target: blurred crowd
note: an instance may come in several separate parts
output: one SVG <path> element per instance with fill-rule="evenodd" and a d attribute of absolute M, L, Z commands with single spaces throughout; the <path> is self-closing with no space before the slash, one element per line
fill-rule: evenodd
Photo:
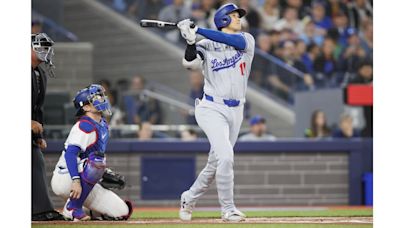
<path fill-rule="evenodd" d="M 107 95 L 112 105 L 112 116 L 108 117 L 111 128 L 111 132 L 113 137 L 125 137 L 136 138 L 140 140 L 180 138 L 184 141 L 190 141 L 205 137 L 205 135 L 199 135 L 199 132 L 191 128 L 185 129 L 177 132 L 173 135 L 154 130 L 154 125 L 164 124 L 162 117 L 163 115 L 163 110 L 159 101 L 146 95 L 143 90 L 151 90 L 152 88 L 146 85 L 145 79 L 139 75 L 134 75 L 129 82 L 125 80 L 120 80 L 113 88 L 108 80 L 100 80 L 98 83 L 102 85 L 107 91 Z M 345 138 L 372 137 L 372 119 L 367 120 L 363 129 L 356 128 L 357 125 L 353 123 L 355 117 L 351 113 L 345 112 L 341 115 L 336 124 L 329 126 L 326 115 L 322 110 L 315 110 L 310 117 L 310 126 L 304 130 L 304 137 L 320 139 L 323 138 Z M 269 131 L 266 117 L 262 115 L 257 115 L 251 116 L 247 113 L 248 118 L 245 118 L 249 127 L 247 132 L 242 132 L 239 136 L 239 141 L 275 141 L 276 137 Z M 195 99 L 203 97 L 203 78 L 200 72 L 193 70 L 190 74 L 190 88 L 188 104 L 193 105 Z M 121 131 L 113 131 L 112 128 L 120 126 L 125 124 L 134 124 L 138 126 L 137 132 L 126 133 L 121 135 Z M 196 121 L 194 116 L 183 110 L 181 112 L 186 119 L 186 124 L 191 125 L 197 125 Z"/>
<path fill-rule="evenodd" d="M 344 86 L 350 82 L 372 82 L 373 52 L 373 9 L 372 0 L 240 0 L 234 1 L 212 0 L 114 0 L 110 2 L 118 11 L 134 16 L 138 19 L 147 18 L 174 22 L 189 18 L 195 21 L 198 26 L 208 28 L 215 28 L 213 20 L 216 9 L 226 2 L 233 2 L 248 12 L 242 21 L 242 28 L 253 35 L 256 39 L 256 45 L 259 50 L 256 54 L 253 63 L 250 79 L 259 86 L 269 91 L 288 102 L 293 102 L 293 92 L 300 90 L 312 90 L 320 88 L 328 88 Z M 176 29 L 165 33 L 167 39 L 178 43 L 182 41 Z M 293 71 L 291 67 L 298 69 Z"/>
<path fill-rule="evenodd" d="M 200 27 L 215 29 L 213 20 L 216 9 L 228 2 L 233 2 L 248 12 L 242 21 L 244 30 L 255 36 L 257 50 L 254 58 L 250 80 L 260 87 L 289 102 L 293 102 L 293 91 L 345 86 L 349 83 L 368 84 L 373 82 L 373 14 L 372 1 L 368 0 L 242 0 L 233 1 L 212 0 L 102 0 L 112 6 L 115 10 L 138 19 L 146 18 L 168 21 L 179 21 L 190 17 Z M 98 82 L 105 87 L 113 107 L 113 114 L 110 118 L 110 125 L 135 124 L 139 126 L 139 130 L 132 136 L 140 139 L 167 138 L 171 136 L 152 130 L 154 125 L 165 124 L 162 106 L 158 100 L 145 95 L 144 90 L 152 90 L 141 75 L 135 75 L 128 79 L 119 80 L 113 85 L 106 79 Z M 328 137 L 356 137 L 362 135 L 373 135 L 369 133 L 362 134 L 361 130 L 346 128 L 352 120 L 351 116 L 344 114 L 338 122 L 338 126 L 328 126 L 323 123 L 326 118 L 322 111 L 316 111 L 312 116 L 310 127 L 304 131 L 305 137 L 315 138 Z M 269 133 L 265 117 L 257 115 L 250 117 L 250 104 L 246 102 L 245 117 L 250 130 L 242 135 L 238 140 L 256 140 L 261 139 L 274 140 L 275 136 Z M 192 71 L 190 75 L 190 89 L 187 104 L 193 105 L 195 99 L 203 97 L 203 75 L 198 71 Z M 187 129 L 174 136 L 186 140 L 193 140 L 200 137 L 196 131 Z M 179 112 L 184 116 L 186 124 L 197 125 L 195 118 L 186 109 Z M 167 31 L 167 39 L 178 43 L 182 41 L 177 30 Z M 32 20 L 32 34 L 42 30 L 42 23 L 37 20 Z M 118 132 L 113 135 L 118 138 Z"/>

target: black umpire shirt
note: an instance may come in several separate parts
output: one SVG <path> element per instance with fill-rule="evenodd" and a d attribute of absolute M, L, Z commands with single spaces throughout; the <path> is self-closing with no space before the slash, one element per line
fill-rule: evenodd
<path fill-rule="evenodd" d="M 32 70 L 32 74 L 31 72 L 32 80 L 32 97 L 31 95 L 32 101 L 31 109 L 32 111 L 31 115 L 31 120 L 34 120 L 42 124 L 43 124 L 43 107 L 44 101 L 47 82 L 47 79 L 45 71 L 39 66 L 34 69 L 33 67 Z M 39 138 L 43 138 L 41 134 L 32 134 L 32 140 L 35 140 L 34 141 Z"/>

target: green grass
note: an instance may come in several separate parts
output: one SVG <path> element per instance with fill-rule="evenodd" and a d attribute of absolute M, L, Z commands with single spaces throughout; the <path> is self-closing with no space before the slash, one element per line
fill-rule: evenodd
<path fill-rule="evenodd" d="M 331 224 L 114 224 L 116 225 L 110 224 L 90 224 L 90 221 L 86 224 L 77 224 L 72 222 L 69 224 L 58 225 L 52 224 L 45 225 L 39 224 L 32 224 L 32 228 L 110 228 L 130 228 L 134 227 L 157 228 L 187 228 L 185 227 L 194 228 L 237 228 L 271 228 L 372 228 L 372 225 L 349 225 L 341 224 L 337 225 Z M 330 210 L 320 210 L 316 211 L 312 210 L 308 211 L 244 211 L 249 218 L 254 217 L 367 217 L 372 216 L 372 209 L 356 210 L 358 209 L 344 209 Z M 148 211 L 143 210 L 134 212 L 132 220 L 149 219 L 178 219 L 178 211 Z M 220 212 L 216 211 L 194 211 L 193 216 L 194 219 L 199 218 L 220 218 Z"/>
<path fill-rule="evenodd" d="M 343 209 L 338 210 L 329 210 L 307 211 L 248 211 L 243 211 L 247 217 L 365 217 L 372 216 L 372 210 L 361 210 Z M 134 212 L 132 218 L 135 219 L 147 219 L 174 218 L 178 218 L 178 211 L 161 211 L 157 212 L 151 211 L 137 211 L 139 212 Z M 193 211 L 193 218 L 220 218 L 220 212 L 214 211 Z"/>

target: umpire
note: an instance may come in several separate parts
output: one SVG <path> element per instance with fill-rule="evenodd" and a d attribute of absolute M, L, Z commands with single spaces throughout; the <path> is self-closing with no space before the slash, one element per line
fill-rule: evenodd
<path fill-rule="evenodd" d="M 53 76 L 53 65 L 51 60 L 54 54 L 53 47 L 54 43 L 47 34 L 43 33 L 31 34 L 31 62 L 32 96 L 31 131 L 32 129 L 32 187 L 31 191 L 32 197 L 32 221 L 64 220 L 64 218 L 61 214 L 54 210 L 53 204 L 50 200 L 48 188 L 46 180 L 46 176 L 44 158 L 42 152 L 47 146 L 46 142 L 43 138 L 43 106 L 48 76 Z"/>

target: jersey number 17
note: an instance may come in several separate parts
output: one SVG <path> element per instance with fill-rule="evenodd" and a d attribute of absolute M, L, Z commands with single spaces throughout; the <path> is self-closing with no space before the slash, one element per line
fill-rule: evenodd
<path fill-rule="evenodd" d="M 241 75 L 244 76 L 245 74 L 246 63 L 245 62 L 241 62 L 243 63 L 240 63 L 239 68 L 240 66 Z"/>

